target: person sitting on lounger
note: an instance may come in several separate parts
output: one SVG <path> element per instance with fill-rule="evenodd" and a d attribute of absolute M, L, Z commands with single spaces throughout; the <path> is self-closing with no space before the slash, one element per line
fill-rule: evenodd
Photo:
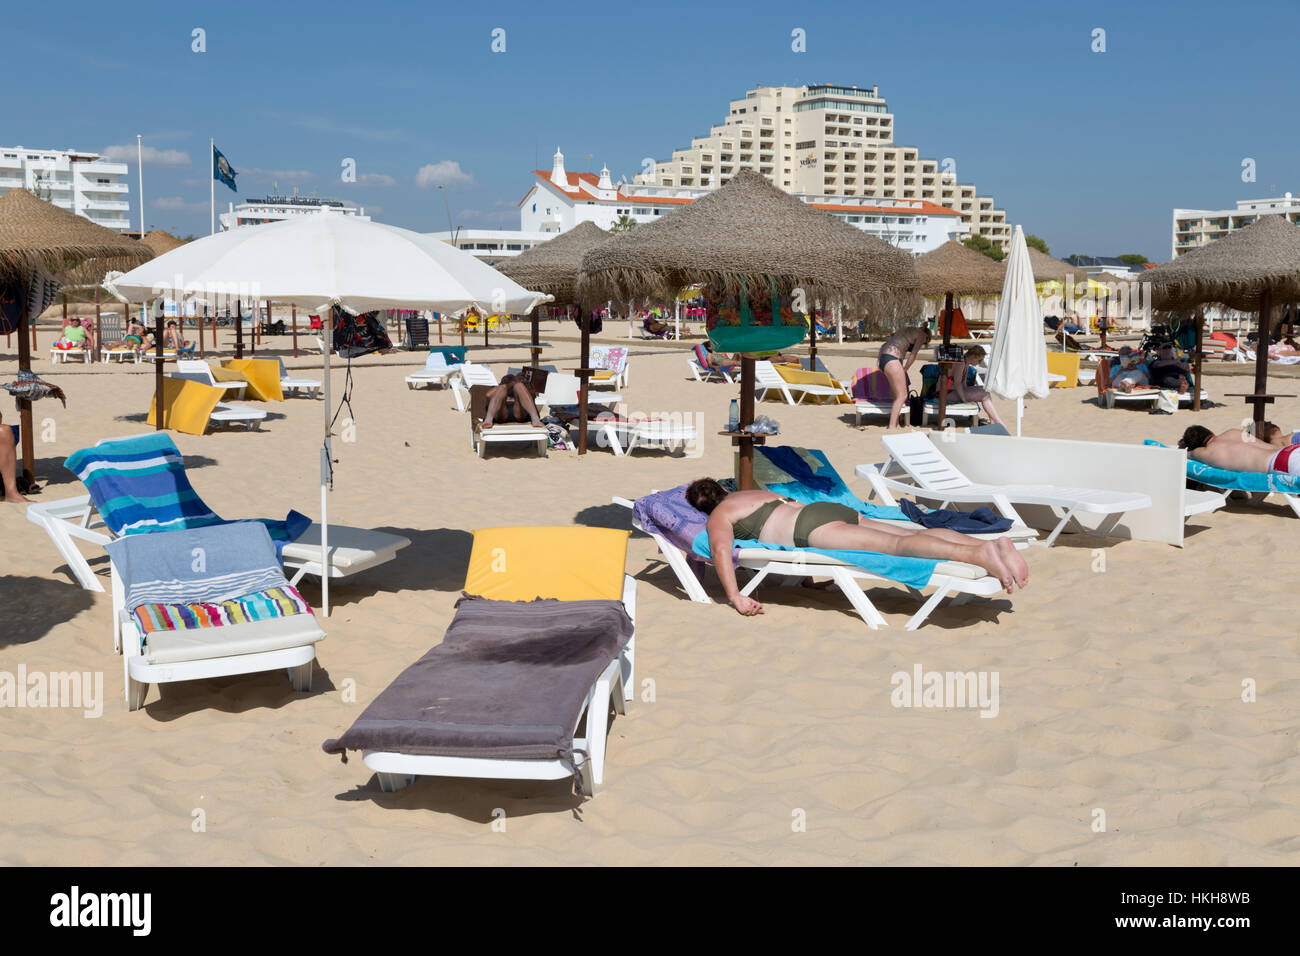
<path fill-rule="evenodd" d="M 706 478 L 693 481 L 685 491 L 689 505 L 709 516 L 706 527 L 714 563 L 729 600 L 738 612 L 746 616 L 764 613 L 761 603 L 740 593 L 729 555 L 736 540 L 754 540 L 788 547 L 865 551 L 894 555 L 965 562 L 982 567 L 1001 582 L 1009 593 L 1028 584 L 1028 566 L 1009 539 L 978 540 L 944 529 L 928 529 L 869 519 L 846 505 L 830 502 L 801 504 L 771 492 L 755 490 L 728 493 L 715 479 Z"/>
<path fill-rule="evenodd" d="M 3 500 L 10 503 L 25 503 L 29 500 L 19 493 L 17 483 L 17 448 L 12 428 L 3 424 L 3 415 L 0 413 L 0 481 L 3 485 Z"/>
<path fill-rule="evenodd" d="M 164 347 L 178 351 L 176 352 L 192 351 L 193 344 L 181 337 L 176 320 L 168 320 L 164 336 Z"/>
<path fill-rule="evenodd" d="M 528 423 L 538 427 L 542 424 L 536 407 L 534 393 L 522 379 L 512 374 L 506 374 L 499 383 L 488 392 L 488 401 L 485 416 L 481 424 L 481 429 L 490 429 L 498 419 L 509 422 Z"/>
<path fill-rule="evenodd" d="M 669 332 L 670 326 L 658 319 L 655 315 L 651 314 L 644 319 L 643 326 L 644 329 L 654 335 L 659 336 L 665 335 Z"/>
<path fill-rule="evenodd" d="M 1293 453 L 1300 445 L 1290 444 L 1279 447 L 1237 428 L 1216 435 L 1205 426 L 1193 425 L 1186 429 L 1177 447 L 1186 449 L 1190 458 L 1204 464 L 1230 471 L 1257 473 L 1275 472 L 1292 475 L 1300 475 L 1300 454 Z"/>
<path fill-rule="evenodd" d="M 1150 386 L 1152 383 L 1150 374 L 1146 366 L 1141 360 L 1141 356 L 1130 347 L 1126 346 L 1121 349 L 1119 356 L 1119 371 L 1113 373 L 1110 382 L 1111 387 L 1127 393 L 1132 392 L 1135 388 Z"/>
<path fill-rule="evenodd" d="M 883 371 L 891 387 L 892 403 L 889 425 L 890 430 L 898 428 L 900 414 L 908 395 L 906 371 L 912 366 L 920 351 L 931 341 L 931 332 L 927 326 L 903 328 L 893 333 L 882 343 L 878 358 L 878 369 Z"/>
<path fill-rule="evenodd" d="M 127 333 L 123 336 L 123 341 L 133 347 L 137 352 L 153 347 L 153 335 L 136 318 L 131 318 L 128 323 Z"/>
<path fill-rule="evenodd" d="M 951 387 L 948 396 L 948 402 L 963 402 L 978 403 L 982 408 L 992 424 L 1003 424 L 994 406 L 991 395 L 985 388 L 974 384 L 975 371 L 973 367 L 984 361 L 987 354 L 983 346 L 975 345 L 966 350 L 961 364 L 953 368 L 950 380 Z"/>
<path fill-rule="evenodd" d="M 741 358 L 737 355 L 729 355 L 715 351 L 707 339 L 701 345 L 702 353 L 709 368 L 718 371 L 729 371 L 739 366 Z"/>
<path fill-rule="evenodd" d="M 1164 344 L 1157 350 L 1154 360 L 1149 363 L 1150 372 L 1153 384 L 1160 388 L 1181 392 L 1191 389 L 1194 385 L 1193 373 L 1187 364 L 1176 358 L 1172 345 Z"/>

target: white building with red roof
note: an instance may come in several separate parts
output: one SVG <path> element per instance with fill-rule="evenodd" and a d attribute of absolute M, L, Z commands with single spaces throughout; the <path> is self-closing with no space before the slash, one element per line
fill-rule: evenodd
<path fill-rule="evenodd" d="M 708 188 L 648 184 L 612 183 L 607 167 L 598 174 L 566 172 L 563 153 L 557 147 L 551 171 L 532 170 L 533 181 L 520 203 L 520 232 L 530 237 L 565 232 L 588 220 L 607 230 L 622 221 L 649 223 L 679 207 L 713 191 Z M 845 195 L 803 195 L 795 193 L 796 197 L 896 246 L 918 255 L 931 250 L 951 239 L 960 239 L 970 234 L 970 226 L 958 212 L 927 200 Z"/>

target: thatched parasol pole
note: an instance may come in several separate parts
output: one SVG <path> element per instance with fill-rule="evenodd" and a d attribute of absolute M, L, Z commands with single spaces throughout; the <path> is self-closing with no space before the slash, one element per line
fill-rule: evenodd
<path fill-rule="evenodd" d="M 156 431 L 163 430 L 164 406 L 164 378 L 163 335 L 164 323 L 163 312 L 162 308 L 157 308 L 157 314 L 155 320 L 155 423 Z"/>
<path fill-rule="evenodd" d="M 949 291 L 945 293 L 945 301 L 942 328 L 942 343 L 946 348 L 950 343 L 953 312 L 953 293 Z"/>
<path fill-rule="evenodd" d="M 98 285 L 95 289 L 95 337 L 93 354 L 93 358 L 96 363 L 102 360 L 102 338 L 101 315 L 100 293 Z"/>
<path fill-rule="evenodd" d="M 489 347 L 489 340 L 488 317 L 485 313 L 479 316 L 483 326 L 484 342 L 484 346 L 485 348 Z"/>
<path fill-rule="evenodd" d="M 738 445 L 738 461 L 737 478 L 739 490 L 754 490 L 753 472 L 754 438 L 748 431 L 748 426 L 753 425 L 756 387 L 755 359 L 750 355 L 741 354 L 741 386 L 739 424 L 738 429 L 743 434 L 733 437 L 733 444 Z"/>
<path fill-rule="evenodd" d="M 292 335 L 293 358 L 297 358 L 299 354 L 298 350 L 297 331 L 296 304 L 291 307 Z"/>
<path fill-rule="evenodd" d="M 592 372 L 590 365 L 590 311 L 585 312 L 579 304 L 577 308 L 581 331 L 580 368 L 576 370 L 580 383 L 579 406 L 579 429 L 578 450 L 579 456 L 587 453 L 589 384 L 589 378 Z"/>
<path fill-rule="evenodd" d="M 243 358 L 242 314 L 242 301 L 237 295 L 236 300 L 236 313 L 235 317 L 236 335 L 236 352 L 235 356 L 238 360 Z"/>
<path fill-rule="evenodd" d="M 539 335 L 539 328 L 538 307 L 536 307 L 530 312 L 531 340 L 530 350 L 531 356 L 531 364 L 535 367 L 540 366 L 540 359 L 541 351 Z"/>
<path fill-rule="evenodd" d="M 1195 333 L 1194 377 L 1192 411 L 1201 411 L 1202 370 L 1203 350 L 1204 316 L 1202 310 L 1198 309 L 1194 315 Z"/>
<path fill-rule="evenodd" d="M 1270 331 L 1272 296 L 1272 288 L 1265 288 L 1260 296 L 1259 331 L 1256 352 L 1255 387 L 1253 396 L 1247 397 L 1247 402 L 1253 403 L 1254 409 L 1253 419 L 1256 425 L 1256 434 L 1260 433 L 1258 427 L 1264 420 L 1264 405 L 1272 402 L 1272 397 L 1267 397 L 1268 358 L 1268 342 Z"/>
<path fill-rule="evenodd" d="M 17 403 L 20 421 L 20 438 L 23 463 L 22 474 L 30 488 L 35 479 L 34 470 L 34 444 L 32 406 L 30 399 L 18 398 Z M 26 327 L 29 323 L 35 325 L 30 313 L 30 296 L 24 295 L 23 304 L 18 331 L 19 339 L 18 344 L 19 366 L 20 371 L 31 371 L 31 346 Z"/>
<path fill-rule="evenodd" d="M 810 318 L 809 327 L 809 350 L 808 371 L 816 371 L 816 338 L 817 326 L 816 305 L 814 304 Z"/>

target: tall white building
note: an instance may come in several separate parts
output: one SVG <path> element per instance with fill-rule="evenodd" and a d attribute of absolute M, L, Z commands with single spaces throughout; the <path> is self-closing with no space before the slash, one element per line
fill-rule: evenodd
<path fill-rule="evenodd" d="M 130 228 L 130 210 L 127 184 L 124 180 L 128 172 L 127 164 L 104 160 L 99 154 L 72 150 L 41 150 L 18 147 L 0 147 L 0 195 L 12 188 L 25 188 L 43 199 L 107 228 L 122 231 Z"/>
<path fill-rule="evenodd" d="M 274 195 L 261 199 L 250 199 L 238 204 L 228 203 L 228 210 L 218 215 L 221 230 L 226 231 L 239 226 L 253 225 L 283 220 L 298 216 L 318 213 L 324 208 L 329 208 L 340 214 L 356 217 L 366 222 L 371 219 L 364 214 L 364 207 L 348 205 L 338 200 L 295 196 Z"/>
<path fill-rule="evenodd" d="M 638 182 L 667 186 L 718 188 L 740 169 L 754 169 L 784 191 L 805 196 L 920 200 L 946 207 L 959 215 L 971 234 L 983 236 L 1007 249 L 1012 234 L 1003 210 L 995 209 L 993 198 L 977 194 L 975 185 L 957 182 L 955 159 L 921 159 L 916 148 L 897 145 L 894 139 L 894 118 L 877 88 L 820 84 L 796 87 L 757 87 L 731 103 L 725 122 L 712 127 L 707 135 L 694 137 L 689 147 L 674 149 L 671 157 L 636 177 Z"/>
<path fill-rule="evenodd" d="M 566 172 L 563 154 L 557 148 L 551 172 L 532 170 L 534 181 L 520 203 L 520 238 L 533 243 L 537 235 L 558 234 L 588 220 L 606 230 L 624 218 L 639 223 L 650 222 L 682 205 L 686 205 L 719 187 L 612 182 L 607 167 L 598 174 Z M 883 197 L 858 194 L 796 194 L 799 199 L 840 219 L 849 224 L 917 255 L 970 234 L 970 227 L 957 212 L 926 199 Z"/>
<path fill-rule="evenodd" d="M 1171 256 L 1175 258 L 1192 249 L 1205 245 L 1253 222 L 1262 215 L 1283 215 L 1291 222 L 1300 224 L 1300 200 L 1287 191 L 1282 198 L 1238 200 L 1235 209 L 1210 210 L 1177 208 L 1173 210 L 1172 225 Z"/>

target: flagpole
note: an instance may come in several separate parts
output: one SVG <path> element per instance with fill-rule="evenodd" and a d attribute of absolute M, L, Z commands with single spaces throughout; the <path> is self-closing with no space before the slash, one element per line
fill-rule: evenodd
<path fill-rule="evenodd" d="M 138 174 L 139 184 L 140 206 L 140 238 L 143 238 L 145 232 L 144 227 L 145 203 L 143 189 L 142 143 L 142 138 L 140 134 L 137 135 Z"/>
<path fill-rule="evenodd" d="M 211 234 L 215 234 L 215 146 L 214 139 L 210 139 L 210 153 L 209 157 L 210 169 L 210 201 L 211 223 Z"/>

